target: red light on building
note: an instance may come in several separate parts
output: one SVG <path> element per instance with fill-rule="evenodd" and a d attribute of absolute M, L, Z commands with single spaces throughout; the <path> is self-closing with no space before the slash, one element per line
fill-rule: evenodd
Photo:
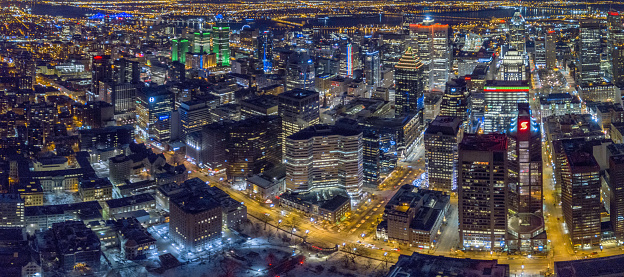
<path fill-rule="evenodd" d="M 527 121 L 522 121 L 521 123 L 520 121 L 519 127 L 520 125 L 519 130 L 521 131 L 525 131 L 529 129 L 529 122 Z"/>
<path fill-rule="evenodd" d="M 100 60 L 104 57 L 97 55 L 99 56 L 94 56 L 93 59 L 96 60 Z"/>
<path fill-rule="evenodd" d="M 608 13 L 609 15 L 614 16 L 619 16 L 619 13 L 614 11 L 612 11 Z"/>
<path fill-rule="evenodd" d="M 465 79 L 466 80 L 471 80 L 471 77 L 466 76 Z"/>

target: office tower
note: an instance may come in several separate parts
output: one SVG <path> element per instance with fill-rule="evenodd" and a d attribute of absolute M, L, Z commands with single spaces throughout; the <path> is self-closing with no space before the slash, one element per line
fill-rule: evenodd
<path fill-rule="evenodd" d="M 553 30 L 549 30 L 546 34 L 545 42 L 546 58 L 546 68 L 548 69 L 552 69 L 556 67 L 557 67 L 557 53 L 556 49 L 557 37 L 558 36 L 557 32 Z"/>
<path fill-rule="evenodd" d="M 355 49 L 354 45 L 350 42 L 346 42 L 340 46 L 340 76 L 347 78 L 352 78 L 354 70 L 354 58 L 356 54 L 354 53 Z"/>
<path fill-rule="evenodd" d="M 211 36 L 210 32 L 195 32 L 193 35 L 193 49 L 192 53 L 195 54 L 201 54 L 210 53 L 211 49 Z"/>
<path fill-rule="evenodd" d="M 469 109 L 468 97 L 469 93 L 467 89 L 467 84 L 464 78 L 460 78 L 458 79 L 454 79 L 446 83 L 445 91 L 442 97 L 442 101 L 440 105 L 440 116 L 447 116 L 460 118 L 462 120 L 467 120 L 468 116 L 468 107 Z"/>
<path fill-rule="evenodd" d="M 491 133 L 495 132 L 502 133 L 507 133 L 512 122 L 517 117 L 517 103 L 528 103 L 529 86 L 526 81 L 500 81 L 488 80 L 484 88 L 485 103 L 486 107 L 484 117 L 484 133 Z"/>
<path fill-rule="evenodd" d="M 273 33 L 268 30 L 261 33 L 258 38 L 258 51 L 256 51 L 257 55 L 257 59 L 261 60 L 263 63 L 263 68 L 265 73 L 272 71 L 273 67 Z"/>
<path fill-rule="evenodd" d="M 543 208 L 542 161 L 542 150 L 541 133 L 538 124 L 531 117 L 531 112 L 528 103 L 519 103 L 518 108 L 518 116 L 511 131 L 508 135 L 509 139 L 508 148 L 508 167 L 509 171 L 508 182 L 508 235 L 507 242 L 509 250 L 517 250 L 525 252 L 539 251 L 544 250 L 547 244 L 546 234 L 544 230 Z"/>
<path fill-rule="evenodd" d="M 425 83 L 424 66 L 412 48 L 408 48 L 399 61 L 395 66 L 394 79 L 395 77 L 395 114 L 415 113 L 424 108 L 424 97 Z"/>
<path fill-rule="evenodd" d="M 434 90 L 443 91 L 445 85 L 448 80 L 449 65 L 450 61 L 449 38 L 449 25 L 445 24 L 433 24 L 433 20 L 426 20 L 420 24 L 409 24 L 411 37 L 415 40 L 417 47 L 416 51 L 418 56 L 424 65 L 425 74 L 429 77 L 425 80 L 425 86 L 427 90 Z"/>
<path fill-rule="evenodd" d="M 112 78 L 115 83 L 131 83 L 135 84 L 140 82 L 140 73 L 141 73 L 140 69 L 139 62 L 121 58 L 113 62 L 114 65 L 113 70 L 113 74 Z"/>
<path fill-rule="evenodd" d="M 0 227 L 25 227 L 24 212 L 24 200 L 17 194 L 0 194 Z"/>
<path fill-rule="evenodd" d="M 524 81 L 528 80 L 529 76 L 528 67 L 528 61 L 525 54 L 521 52 L 516 50 L 511 49 L 506 52 L 502 58 L 502 63 L 500 67 L 498 75 L 498 79 L 504 81 Z"/>
<path fill-rule="evenodd" d="M 507 159 L 507 137 L 503 134 L 487 134 L 483 135 L 465 134 L 459 146 L 458 169 L 459 239 L 462 246 L 467 249 L 501 250 L 505 248 L 505 239 L 507 231 L 507 172 L 508 168 Z"/>
<path fill-rule="evenodd" d="M 374 89 L 381 85 L 381 70 L 380 53 L 377 49 L 377 51 L 370 51 L 365 54 L 364 76 L 366 81 L 366 84 L 370 86 Z"/>
<path fill-rule="evenodd" d="M 33 55 L 30 51 L 26 50 L 22 50 L 14 57 L 14 61 L 16 72 L 18 76 L 19 81 L 18 86 L 19 89 L 33 89 L 33 87 L 36 83 L 36 72 L 35 61 Z"/>
<path fill-rule="evenodd" d="M 140 67 L 138 62 L 125 59 L 119 59 L 113 62 L 113 76 L 112 83 L 108 85 L 110 92 L 110 102 L 114 107 L 115 120 L 119 121 L 123 121 L 123 119 L 130 119 L 134 116 L 130 113 L 134 112 L 136 90 L 142 86 L 140 78 Z M 120 122 L 124 124 L 128 122 Z"/>
<path fill-rule="evenodd" d="M 311 89 L 314 87 L 315 73 L 315 68 L 314 63 L 309 54 L 306 50 L 299 50 L 292 53 L 288 58 L 285 70 L 285 84 L 286 90 L 301 89 Z"/>
<path fill-rule="evenodd" d="M 546 42 L 545 37 L 536 37 L 533 42 L 533 53 L 532 53 L 534 58 L 533 60 L 536 68 L 545 68 L 546 66 Z"/>
<path fill-rule="evenodd" d="M 171 58 L 173 62 L 179 62 L 180 55 L 179 52 L 180 46 L 179 39 L 173 39 L 171 43 Z"/>
<path fill-rule="evenodd" d="M 561 185 L 561 204 L 565 221 L 573 247 L 597 246 L 601 240 L 601 196 L 600 167 L 593 154 L 593 145 L 588 143 L 583 139 L 576 139 L 562 140 L 553 142 L 555 164 L 558 165 L 555 169 L 555 175 L 557 183 Z"/>
<path fill-rule="evenodd" d="M 137 125 L 139 133 L 144 139 L 153 139 L 161 143 L 168 142 L 171 136 L 171 114 L 174 104 L 173 94 L 164 86 L 159 86 L 155 87 L 144 87 L 138 92 L 136 100 L 137 102 L 136 108 L 137 116 Z"/>
<path fill-rule="evenodd" d="M 621 13 L 610 11 L 607 16 L 607 53 L 608 69 L 606 74 L 608 79 L 612 80 L 614 84 L 621 87 L 624 86 L 624 14 L 619 14 Z"/>
<path fill-rule="evenodd" d="M 113 75 L 113 71 L 111 57 L 108 55 L 97 55 L 92 58 L 92 75 L 91 88 L 87 95 L 87 101 L 100 101 L 111 102 L 107 94 L 108 83 L 112 81 Z"/>
<path fill-rule="evenodd" d="M 267 117 L 254 117 L 240 121 L 230 125 L 226 128 L 227 132 L 227 173 L 228 179 L 244 179 L 253 175 L 261 173 L 281 163 L 282 157 L 282 148 L 280 143 L 281 125 L 281 118 L 277 116 L 271 116 Z"/>
<path fill-rule="evenodd" d="M 295 90 L 290 90 L 278 95 L 279 104 L 278 111 L 279 115 L 282 119 L 282 145 L 285 146 L 285 138 L 301 130 L 320 123 L 319 102 L 319 95 L 317 92 L 306 90 L 297 89 Z"/>
<path fill-rule="evenodd" d="M 447 191 L 455 191 L 457 188 L 457 148 L 463 133 L 461 129 L 462 121 L 461 117 L 447 116 L 437 116 L 429 125 L 425 132 L 424 138 L 425 148 L 425 157 L 428 188 L 431 189 Z"/>
<path fill-rule="evenodd" d="M 258 47 L 258 39 L 259 33 L 258 29 L 251 28 L 248 26 L 244 26 L 242 30 L 240 32 L 240 47 L 247 52 L 248 52 L 253 56 L 255 56 L 255 51 L 257 51 Z"/>
<path fill-rule="evenodd" d="M 601 29 L 599 21 L 588 19 L 580 22 L 579 36 L 577 49 L 577 69 L 578 67 L 577 80 L 577 84 L 594 83 L 601 83 L 602 81 L 601 77 L 603 76 L 600 65 L 601 60 L 600 55 L 602 51 L 601 42 Z"/>
<path fill-rule="evenodd" d="M 187 101 L 181 103 L 178 110 L 180 115 L 180 127 L 181 133 L 180 140 L 185 141 L 187 134 L 198 131 L 201 131 L 202 127 L 207 125 L 213 122 L 211 116 L 211 110 L 216 107 L 216 103 L 211 104 L 210 102 L 199 100 L 193 100 Z"/>
<path fill-rule="evenodd" d="M 624 144 L 612 144 L 607 146 L 607 148 L 609 159 L 609 167 L 607 171 L 609 194 L 609 211 L 611 222 L 615 236 L 620 241 L 624 240 Z"/>
<path fill-rule="evenodd" d="M 284 162 L 286 169 L 286 188 L 291 191 L 304 192 L 319 189 L 337 189 L 346 190 L 350 197 L 352 202 L 358 202 L 362 195 L 363 174 L 362 135 L 360 131 L 345 129 L 330 125 L 316 125 L 300 131 L 287 137 L 285 145 Z"/>
<path fill-rule="evenodd" d="M 229 46 L 230 32 L 230 27 L 225 23 L 217 23 L 213 28 L 211 35 L 212 35 L 212 53 L 216 54 L 217 64 L 218 66 L 229 67 L 230 65 L 230 50 Z"/>
<path fill-rule="evenodd" d="M 222 208 L 218 202 L 209 197 L 203 197 L 200 195 L 186 194 L 182 196 L 170 199 L 170 210 L 169 233 L 173 241 L 182 246 L 186 252 L 196 251 L 206 249 L 216 242 L 220 242 L 222 233 Z"/>
<path fill-rule="evenodd" d="M 510 48 L 514 49 L 522 54 L 526 54 L 526 38 L 525 25 L 525 21 L 520 12 L 515 12 L 510 22 L 511 23 L 509 27 L 510 31 L 510 36 L 509 40 Z"/>
<path fill-rule="evenodd" d="M 89 129 L 79 130 L 79 147 L 81 151 L 91 151 L 98 149 L 116 148 L 121 149 L 126 144 L 130 144 L 134 137 L 133 129 L 132 125 L 126 125 L 122 126 L 113 126 L 102 128 Z"/>

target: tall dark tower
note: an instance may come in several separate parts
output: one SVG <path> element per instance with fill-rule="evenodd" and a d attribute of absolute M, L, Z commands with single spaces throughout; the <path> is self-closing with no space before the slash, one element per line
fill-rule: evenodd
<path fill-rule="evenodd" d="M 394 76 L 395 80 L 395 114 L 399 115 L 401 114 L 418 112 L 424 108 L 424 84 L 425 78 L 423 65 L 412 48 L 408 48 L 395 67 L 395 72 Z"/>

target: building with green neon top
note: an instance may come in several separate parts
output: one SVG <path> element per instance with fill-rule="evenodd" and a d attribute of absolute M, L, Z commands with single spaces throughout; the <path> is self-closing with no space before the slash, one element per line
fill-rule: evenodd
<path fill-rule="evenodd" d="M 186 39 L 173 39 L 172 42 L 171 51 L 171 55 L 172 61 L 178 61 L 183 64 L 185 64 L 186 60 L 186 54 L 189 50 L 189 41 Z"/>
<path fill-rule="evenodd" d="M 193 36 L 193 54 L 199 54 L 210 53 L 211 49 L 211 36 L 210 32 L 195 32 Z"/>
<path fill-rule="evenodd" d="M 229 45 L 230 27 L 225 23 L 219 23 L 213 26 L 212 37 L 213 46 L 212 47 L 212 53 L 216 53 L 217 63 L 218 66 L 230 66 L 230 52 Z"/>

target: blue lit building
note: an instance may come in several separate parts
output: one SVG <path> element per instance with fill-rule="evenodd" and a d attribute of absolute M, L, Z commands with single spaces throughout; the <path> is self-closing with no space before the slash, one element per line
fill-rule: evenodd
<path fill-rule="evenodd" d="M 145 140 L 154 140 L 161 143 L 168 142 L 171 137 L 171 113 L 173 109 L 174 103 L 173 93 L 164 86 L 158 86 L 154 87 L 145 87 L 139 91 L 136 99 L 137 125 L 138 132 Z"/>

